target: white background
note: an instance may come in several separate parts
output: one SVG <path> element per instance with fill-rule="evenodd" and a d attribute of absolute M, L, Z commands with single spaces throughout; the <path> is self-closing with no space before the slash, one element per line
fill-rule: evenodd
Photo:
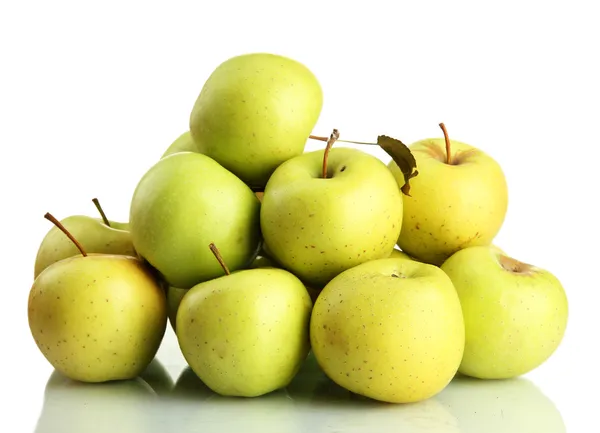
<path fill-rule="evenodd" d="M 496 243 L 516 258 L 550 269 L 564 283 L 570 302 L 569 328 L 563 344 L 549 361 L 529 376 L 557 406 L 570 432 L 594 431 L 598 381 L 599 284 L 597 255 L 599 235 L 597 150 L 600 146 L 600 69 L 598 60 L 600 33 L 594 1 L 410 2 L 310 2 L 222 1 L 200 2 L 40 2 L 14 0 L 0 2 L 0 207 L 2 287 L 1 344 L 2 383 L 0 393 L 11 397 L 12 404 L 2 410 L 2 421 L 20 420 L 10 431 L 32 431 L 42 402 L 44 384 L 51 370 L 36 348 L 27 328 L 26 304 L 36 250 L 50 223 L 42 218 L 47 210 L 60 218 L 73 214 L 95 214 L 91 199 L 98 196 L 111 220 L 128 220 L 129 200 L 139 178 L 179 134 L 186 130 L 190 110 L 206 78 L 220 62 L 240 53 L 264 51 L 287 55 L 305 63 L 317 75 L 323 87 L 325 102 L 315 133 L 326 136 L 335 126 L 346 139 L 371 140 L 381 133 L 409 142 L 440 134 L 438 123 L 444 121 L 451 137 L 482 148 L 498 160 L 507 175 L 510 198 L 508 215 Z M 161 352 L 166 360 L 179 357 L 169 332 Z"/>

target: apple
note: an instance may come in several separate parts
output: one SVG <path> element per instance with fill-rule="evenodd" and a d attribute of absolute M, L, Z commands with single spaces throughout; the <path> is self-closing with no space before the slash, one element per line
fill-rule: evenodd
<path fill-rule="evenodd" d="M 319 117 L 323 103 L 322 89 L 315 75 L 302 63 L 284 56 L 267 53 L 250 53 L 233 57 L 220 64 L 210 75 L 201 90 L 191 112 L 189 124 L 191 133 L 199 151 L 211 157 L 252 187 L 263 187 L 275 168 L 288 159 L 302 153 L 308 138 Z"/>
<path fill-rule="evenodd" d="M 128 227 L 128 223 L 115 222 L 107 219 L 96 197 L 93 201 L 99 211 L 102 218 L 96 218 L 84 215 L 73 215 L 60 220 L 61 224 L 77 239 L 85 250 L 90 253 L 107 254 L 118 254 L 128 256 L 137 256 Z M 38 276 L 45 268 L 62 259 L 78 255 L 79 251 L 75 244 L 56 226 L 52 226 L 43 239 L 38 249 L 34 266 L 34 279 Z"/>
<path fill-rule="evenodd" d="M 64 375 L 72 379 L 84 382 L 102 382 L 134 378 L 147 368 L 157 352 L 166 328 L 167 310 L 164 292 L 151 271 L 139 258 L 120 255 L 98 254 L 87 254 L 71 233 L 50 214 L 45 217 L 56 224 L 77 246 L 81 254 L 58 261 L 44 269 L 33 282 L 28 298 L 28 321 L 31 334 L 38 348 L 49 363 Z"/>
<path fill-rule="evenodd" d="M 284 162 L 275 171 L 266 185 L 260 213 L 261 228 L 266 248 L 275 260 L 310 286 L 322 287 L 334 277 L 345 270 L 368 261 L 389 256 L 397 240 L 402 223 L 403 198 L 394 178 L 383 162 L 374 156 L 357 149 L 340 147 L 329 150 L 329 145 L 325 151 L 308 152 Z"/>
<path fill-rule="evenodd" d="M 404 197 L 403 222 L 398 241 L 400 249 L 417 260 L 432 264 L 439 265 L 456 251 L 471 246 L 487 245 L 491 244 L 504 222 L 508 201 L 507 183 L 503 171 L 497 161 L 480 149 L 456 140 L 450 140 L 444 126 L 440 124 L 444 132 L 445 138 L 430 138 L 413 143 L 409 147 L 416 161 L 419 174 L 410 181 L 410 195 Z M 396 163 L 392 160 L 388 165 L 401 188 L 404 184 L 404 177 Z"/>
<path fill-rule="evenodd" d="M 130 208 L 130 229 L 134 247 L 139 254 L 161 273 L 168 285 L 183 289 L 188 289 L 198 283 L 212 279 L 222 274 L 221 268 L 216 264 L 207 247 L 213 241 L 221 246 L 221 251 L 231 270 L 243 269 L 255 258 L 260 244 L 260 203 L 253 191 L 238 178 L 209 157 L 200 153 L 180 152 L 161 159 L 146 172 L 135 189 Z"/>
<path fill-rule="evenodd" d="M 254 397 L 270 393 L 286 386 L 292 379 L 309 352 L 309 322 L 312 303 L 306 289 L 300 280 L 288 271 L 271 267 L 242 270 L 230 273 L 215 245 L 211 244 L 211 248 L 227 275 L 195 285 L 184 296 L 179 306 L 176 321 L 177 336 L 181 351 L 188 364 L 203 382 L 213 391 L 224 396 Z"/>
<path fill-rule="evenodd" d="M 460 301 L 449 277 L 436 266 L 400 258 L 385 258 L 364 263 L 343 272 L 330 281 L 323 289 L 314 305 L 310 326 L 311 346 L 318 363 L 329 378 L 349 391 L 376 400 L 392 403 L 405 403 L 423 401 L 435 395 L 445 388 L 457 372 L 464 350 L 465 333 Z"/>
<path fill-rule="evenodd" d="M 555 352 L 563 338 L 568 321 L 568 302 L 565 291 L 559 280 L 549 271 L 517 260 L 490 246 L 468 247 L 452 255 L 441 267 L 453 282 L 461 302 L 465 321 L 466 339 L 464 356 L 459 371 L 466 375 L 482 379 L 502 379 L 520 376 L 540 366 Z"/>

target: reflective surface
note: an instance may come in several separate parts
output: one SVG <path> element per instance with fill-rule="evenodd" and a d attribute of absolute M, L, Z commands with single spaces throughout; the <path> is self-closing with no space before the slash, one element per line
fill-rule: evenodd
<path fill-rule="evenodd" d="M 321 371 L 311 354 L 299 374 L 287 388 L 258 398 L 228 398 L 219 396 L 208 389 L 187 366 L 183 366 L 175 381 L 157 358 L 142 376 L 134 380 L 102 384 L 85 384 L 72 381 L 55 372 L 51 374 L 46 384 L 42 409 L 35 429 L 35 433 L 107 432 L 111 433 L 229 431 L 261 432 L 409 432 L 528 433 L 532 432 L 559 433 L 567 431 L 558 408 L 530 380 L 523 378 L 504 381 L 480 381 L 457 376 L 447 388 L 437 396 L 424 402 L 407 405 L 393 405 L 380 403 L 351 394 L 333 383 Z"/>

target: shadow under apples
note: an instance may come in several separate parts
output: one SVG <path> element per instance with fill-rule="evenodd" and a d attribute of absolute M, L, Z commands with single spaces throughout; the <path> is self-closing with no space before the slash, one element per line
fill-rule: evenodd
<path fill-rule="evenodd" d="M 156 413 L 155 409 L 160 403 L 159 396 L 169 392 L 174 383 L 166 370 L 158 360 L 154 359 L 146 370 L 138 377 L 128 380 L 111 381 L 102 383 L 86 383 L 70 379 L 56 370 L 50 375 L 45 388 L 43 406 L 35 429 L 35 433 L 68 433 L 72 432 L 101 433 L 128 433 L 162 431 L 159 425 L 149 414 Z"/>

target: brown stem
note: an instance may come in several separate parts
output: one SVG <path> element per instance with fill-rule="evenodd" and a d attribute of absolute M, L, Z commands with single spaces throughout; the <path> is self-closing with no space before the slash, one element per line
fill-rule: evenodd
<path fill-rule="evenodd" d="M 363 142 L 349 140 L 339 139 L 339 138 L 335 141 L 346 143 L 364 145 L 377 145 L 377 143 Z M 330 139 L 330 137 L 318 136 L 313 135 L 309 135 L 309 139 L 326 142 Z"/>
<path fill-rule="evenodd" d="M 445 127 L 444 123 L 440 123 L 439 125 L 443 132 L 445 140 L 446 154 L 446 163 L 448 164 L 452 164 L 451 147 L 449 136 Z"/>
<path fill-rule="evenodd" d="M 97 198 L 92 199 L 92 200 L 100 214 L 105 225 L 106 225 L 109 227 L 111 227 L 109 221 L 106 216 Z"/>
<path fill-rule="evenodd" d="M 327 167 L 328 157 L 331 149 L 334 143 L 338 140 L 339 136 L 339 132 L 337 129 L 333 129 L 333 130 L 328 140 L 327 139 L 327 144 L 324 153 L 323 160 L 322 175 L 323 179 L 327 179 Z"/>
<path fill-rule="evenodd" d="M 224 260 L 215 244 L 214 243 L 210 243 L 209 247 L 211 251 L 214 255 L 219 263 L 223 269 L 226 275 L 230 275 L 230 272 L 224 261 Z"/>
<path fill-rule="evenodd" d="M 50 221 L 64 233 L 75 245 L 79 250 L 84 257 L 88 256 L 87 255 L 87 254 L 80 243 L 76 240 L 72 234 L 65 228 L 61 222 L 57 220 L 54 216 L 49 213 L 44 214 L 44 218 Z"/>

